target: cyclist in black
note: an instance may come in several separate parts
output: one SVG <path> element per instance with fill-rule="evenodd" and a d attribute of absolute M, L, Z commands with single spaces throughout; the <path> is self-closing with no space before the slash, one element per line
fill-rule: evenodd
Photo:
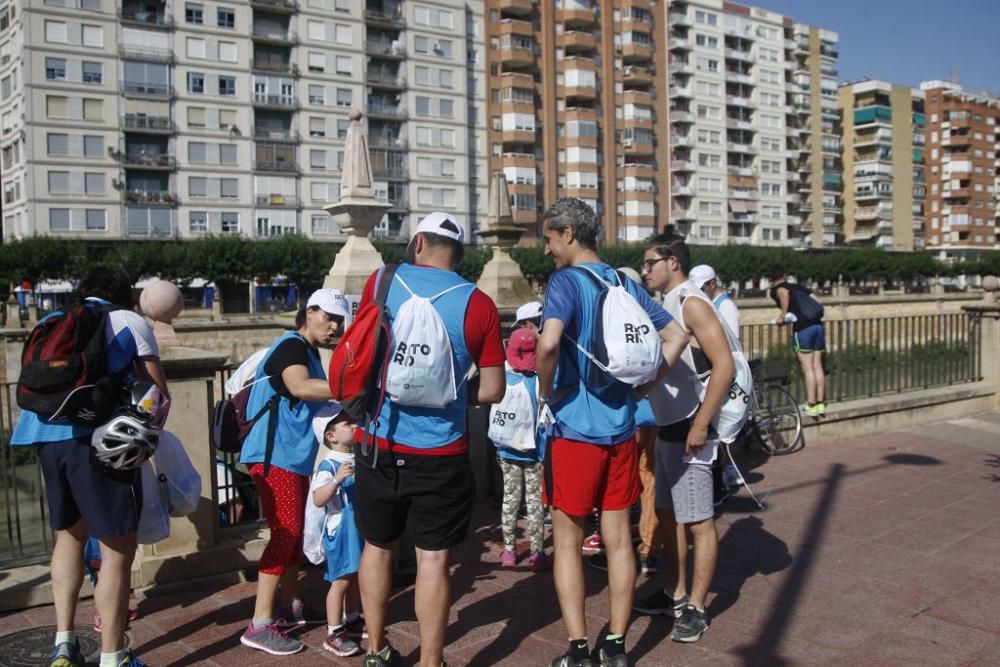
<path fill-rule="evenodd" d="M 806 415 L 817 417 L 825 414 L 825 375 L 822 364 L 822 353 L 825 349 L 825 331 L 822 321 L 824 313 L 823 307 L 811 290 L 799 284 L 787 282 L 786 270 L 780 266 L 776 266 L 771 269 L 769 277 L 773 285 L 770 290 L 770 295 L 781 311 L 777 321 L 779 325 L 792 323 L 793 339 L 793 348 L 796 352 L 803 371 L 807 397 Z M 786 319 L 788 313 L 795 317 Z"/>

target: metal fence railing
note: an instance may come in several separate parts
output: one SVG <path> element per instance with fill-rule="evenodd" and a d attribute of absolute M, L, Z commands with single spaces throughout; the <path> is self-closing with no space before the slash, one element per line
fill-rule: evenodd
<path fill-rule="evenodd" d="M 216 474 L 218 513 L 220 526 L 224 528 L 238 526 L 254 525 L 261 522 L 260 506 L 255 486 L 246 467 L 239 463 L 237 454 L 214 452 Z M 225 383 L 237 367 L 237 364 L 229 364 L 217 370 L 214 385 L 215 401 L 225 397 Z"/>
<path fill-rule="evenodd" d="M 824 323 L 826 334 L 826 351 L 824 355 L 827 401 L 841 401 L 976 381 L 982 378 L 980 329 L 967 313 L 899 316 L 828 321 Z M 789 385 L 792 392 L 799 400 L 805 400 L 801 369 L 792 347 L 792 331 L 790 326 L 756 324 L 741 326 L 741 340 L 747 358 L 786 362 L 790 370 Z"/>

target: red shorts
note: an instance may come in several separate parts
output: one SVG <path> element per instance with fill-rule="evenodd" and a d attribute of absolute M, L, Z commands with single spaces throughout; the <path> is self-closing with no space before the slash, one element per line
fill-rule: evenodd
<path fill-rule="evenodd" d="M 552 438 L 546 451 L 544 492 L 543 496 L 546 503 L 572 516 L 585 516 L 590 514 L 595 507 L 607 511 L 615 511 L 630 508 L 641 495 L 641 486 L 638 471 L 638 455 L 635 435 L 616 445 L 599 445 L 560 438 Z"/>

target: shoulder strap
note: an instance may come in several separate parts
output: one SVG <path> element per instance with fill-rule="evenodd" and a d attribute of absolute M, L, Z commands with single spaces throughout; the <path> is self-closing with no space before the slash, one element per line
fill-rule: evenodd
<path fill-rule="evenodd" d="M 439 298 L 450 292 L 465 286 L 471 286 L 476 287 L 470 283 L 460 283 L 452 286 L 440 292 L 429 297 L 421 297 L 414 292 L 403 279 L 401 276 L 397 275 L 396 279 L 409 293 L 411 297 L 425 298 L 432 303 Z"/>
<path fill-rule="evenodd" d="M 397 273 L 398 265 L 394 264 L 387 264 L 384 267 L 378 280 L 378 285 L 374 295 L 374 299 L 375 303 L 381 306 L 385 304 L 387 296 L 393 280 Z"/>
<path fill-rule="evenodd" d="M 592 278 L 602 289 L 612 287 L 611 283 L 607 281 L 594 271 L 588 267 L 581 265 L 575 265 L 569 268 L 581 271 L 586 275 L 591 276 Z"/>
<path fill-rule="evenodd" d="M 276 392 L 265 407 L 269 409 L 269 417 L 267 427 L 267 437 L 263 465 L 263 475 L 266 479 L 270 471 L 270 466 L 274 448 L 278 416 L 278 409 L 280 402 L 280 395 Z"/>

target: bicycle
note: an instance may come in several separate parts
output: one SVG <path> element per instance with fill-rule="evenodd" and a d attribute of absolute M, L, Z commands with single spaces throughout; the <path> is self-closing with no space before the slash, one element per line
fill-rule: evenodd
<path fill-rule="evenodd" d="M 765 361 L 758 359 L 749 361 L 750 368 L 754 378 L 754 387 L 747 422 L 748 429 L 763 449 L 771 455 L 783 455 L 798 451 L 804 444 L 801 415 L 797 401 L 785 387 L 789 381 L 791 369 L 791 362 L 786 360 L 773 360 Z"/>

